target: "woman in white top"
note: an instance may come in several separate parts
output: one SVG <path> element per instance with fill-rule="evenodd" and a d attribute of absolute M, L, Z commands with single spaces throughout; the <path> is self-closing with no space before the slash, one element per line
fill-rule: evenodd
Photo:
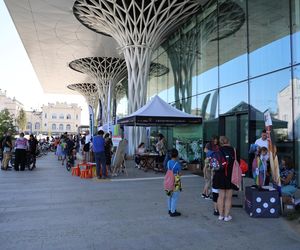
<path fill-rule="evenodd" d="M 141 156 L 141 155 L 145 153 L 146 148 L 145 147 L 145 143 L 141 142 L 138 147 L 136 151 L 135 159 L 136 167 L 139 168 L 140 168 Z"/>

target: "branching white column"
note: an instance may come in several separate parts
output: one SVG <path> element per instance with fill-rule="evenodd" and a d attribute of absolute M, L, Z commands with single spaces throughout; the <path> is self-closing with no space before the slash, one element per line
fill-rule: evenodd
<path fill-rule="evenodd" d="M 95 125 L 96 123 L 96 119 L 97 109 L 99 102 L 99 96 L 97 87 L 95 83 L 78 83 L 74 84 L 71 84 L 66 87 L 74 91 L 76 91 L 82 95 L 85 99 L 88 105 L 92 107 L 93 109 L 95 120 Z"/>
<path fill-rule="evenodd" d="M 109 90 L 112 90 L 117 83 L 125 77 L 127 73 L 125 60 L 120 58 L 100 57 L 89 57 L 87 58 L 83 58 L 72 61 L 69 65 L 72 69 L 88 75 L 93 78 L 96 83 L 100 100 L 101 100 L 103 113 L 102 120 L 104 124 L 109 120 L 108 116 L 108 104 L 110 107 L 111 103 L 108 103 L 109 97 L 111 94 Z"/>
<path fill-rule="evenodd" d="M 135 111 L 146 103 L 146 99 L 147 81 L 152 53 L 161 43 L 176 27 L 190 16 L 199 10 L 201 2 L 207 2 L 199 0 L 146 0 L 142 1 L 124 0 L 100 0 L 96 1 L 86 0 L 76 0 L 73 7 L 74 14 L 81 23 L 91 29 L 97 32 L 104 32 L 112 36 L 118 43 L 123 51 L 128 70 L 128 82 L 129 114 Z M 133 133 L 129 136 L 129 154 L 134 152 L 132 147 Z M 137 132 L 135 136 L 136 140 L 140 140 Z"/>

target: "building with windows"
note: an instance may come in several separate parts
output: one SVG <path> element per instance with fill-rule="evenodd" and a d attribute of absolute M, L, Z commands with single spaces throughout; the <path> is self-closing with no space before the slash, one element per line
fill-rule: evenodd
<path fill-rule="evenodd" d="M 42 131 L 50 133 L 53 135 L 60 134 L 64 132 L 73 133 L 77 133 L 78 126 L 82 125 L 81 124 L 81 108 L 76 104 L 70 104 L 57 102 L 55 103 L 48 103 L 48 105 L 42 105 L 41 125 Z"/>
<path fill-rule="evenodd" d="M 26 115 L 26 126 L 25 133 L 32 134 L 39 134 L 43 132 L 42 127 L 42 112 L 33 110 L 35 111 L 25 111 Z"/>
<path fill-rule="evenodd" d="M 259 137 L 264 126 L 263 112 L 269 110 L 273 121 L 272 140 L 278 149 L 278 157 L 288 156 L 292 158 L 299 177 L 300 145 L 299 99 L 300 89 L 300 0 L 199 0 L 201 8 L 172 30 L 152 52 L 151 61 L 170 69 L 166 74 L 151 78 L 145 83 L 147 100 L 156 94 L 180 110 L 201 116 L 203 120 L 202 129 L 204 134 L 199 136 L 203 143 L 207 141 L 215 134 L 228 136 L 241 158 L 248 160 L 249 145 Z M 75 82 L 86 82 L 85 76 L 68 71 L 68 63 L 78 58 L 98 56 L 120 57 L 117 48 L 121 48 L 111 36 L 110 27 L 104 27 L 102 22 L 99 26 L 93 18 L 97 16 L 101 19 L 101 11 L 94 8 L 89 18 L 89 7 L 82 8 L 87 19 L 85 26 L 104 28 L 102 33 L 98 30 L 88 29 L 79 23 L 70 11 L 73 7 L 75 1 L 62 0 L 55 3 L 37 2 L 34 9 L 27 2 L 15 4 L 13 0 L 5 1 L 30 57 L 45 92 L 67 93 L 66 85 Z M 54 132 L 66 127 L 66 123 L 59 122 L 60 112 L 46 112 L 46 118 Z M 116 113 L 126 110 L 122 104 L 136 101 L 124 97 L 125 101 L 119 102 Z M 172 145 L 172 129 L 159 128 L 162 133 L 167 134 L 170 145 Z M 38 12 L 40 8 L 49 13 L 46 22 L 44 20 L 45 16 Z M 90 6 L 98 1 L 77 1 Z M 126 5 L 127 1 L 113 1 L 112 5 L 122 4 Z M 48 43 L 42 43 L 42 37 L 47 38 Z M 59 16 L 53 15 L 57 10 L 61 11 Z M 126 38 L 130 34 L 121 34 L 120 37 Z M 113 19 L 114 14 L 110 13 L 109 21 Z M 134 11 L 129 11 L 123 15 L 130 15 Z M 38 29 L 37 34 L 29 31 Z M 140 48 L 148 47 L 143 43 Z M 144 1 L 148 4 L 153 1 Z M 44 64 L 39 63 L 42 59 Z"/>
<path fill-rule="evenodd" d="M 22 103 L 18 101 L 14 98 L 11 98 L 6 95 L 6 91 L 4 91 L 0 89 L 0 110 L 7 109 L 9 112 L 14 118 L 15 119 L 17 118 L 20 110 L 24 108 Z"/>

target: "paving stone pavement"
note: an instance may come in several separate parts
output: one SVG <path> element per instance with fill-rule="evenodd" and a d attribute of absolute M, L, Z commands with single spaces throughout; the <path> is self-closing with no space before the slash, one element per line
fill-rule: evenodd
<path fill-rule="evenodd" d="M 300 249 L 300 237 L 282 218 L 274 219 L 258 219 L 250 218 L 242 208 L 232 208 L 233 221 L 227 222 L 220 222 L 212 213 L 212 202 L 200 197 L 203 181 L 203 177 L 187 175 L 183 180 L 183 188 L 177 209 L 181 212 L 183 216 L 172 218 L 167 215 L 166 196 L 162 189 L 162 174 L 156 174 L 150 171 L 146 173 L 133 167 L 132 161 L 127 164 L 129 177 L 123 176 L 108 180 L 99 181 L 95 179 L 84 180 L 73 176 L 57 161 L 54 155 L 49 153 L 46 157 L 38 159 L 37 170 L 24 172 L 0 171 L 0 250 L 12 249 L 29 250 L 38 249 L 128 249 L 132 250 L 151 249 L 276 249 Z"/>

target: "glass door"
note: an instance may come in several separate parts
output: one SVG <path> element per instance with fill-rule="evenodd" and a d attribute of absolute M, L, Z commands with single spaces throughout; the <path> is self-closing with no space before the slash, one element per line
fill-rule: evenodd
<path fill-rule="evenodd" d="M 248 133 L 249 129 L 248 122 L 248 113 L 239 113 L 237 114 L 228 115 L 224 116 L 220 116 L 220 128 L 219 126 L 220 135 L 224 135 L 228 137 L 232 146 L 236 148 L 238 157 L 244 159 L 247 163 L 248 159 L 248 147 L 249 149 L 248 140 Z"/>

